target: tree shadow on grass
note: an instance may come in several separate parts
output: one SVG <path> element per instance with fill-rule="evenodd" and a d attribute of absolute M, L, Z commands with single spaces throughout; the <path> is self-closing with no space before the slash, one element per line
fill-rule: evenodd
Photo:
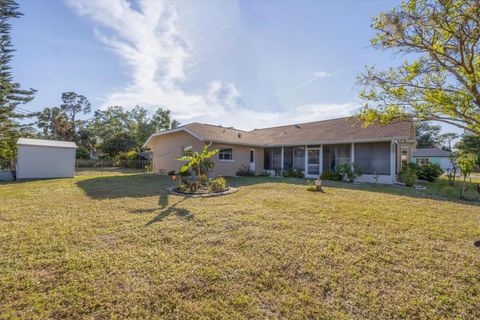
<path fill-rule="evenodd" d="M 154 211 L 160 210 L 160 212 L 144 226 L 149 226 L 154 223 L 163 221 L 166 218 L 172 215 L 175 215 L 180 218 L 191 219 L 195 216 L 191 212 L 183 208 L 176 207 L 188 198 L 184 197 L 179 201 L 175 202 L 174 204 L 169 206 L 169 194 L 167 190 L 163 190 L 160 194 L 159 201 L 159 207 L 152 208 L 148 209 L 138 209 L 131 212 L 138 214 L 156 212 Z"/>
<path fill-rule="evenodd" d="M 76 183 L 90 198 L 97 199 L 108 199 L 130 197 L 146 197 L 158 195 L 160 191 L 172 185 L 171 181 L 168 177 L 155 174 L 134 174 L 130 175 L 119 175 L 100 177 L 96 177 L 88 179 L 82 179 Z"/>

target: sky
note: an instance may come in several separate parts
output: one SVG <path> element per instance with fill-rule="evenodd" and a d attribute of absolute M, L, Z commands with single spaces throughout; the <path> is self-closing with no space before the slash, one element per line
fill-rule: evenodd
<path fill-rule="evenodd" d="M 360 106 L 356 78 L 368 64 L 382 69 L 398 64 L 401 58 L 390 52 L 377 51 L 370 47 L 369 40 L 375 35 L 370 26 L 372 17 L 398 5 L 400 1 L 376 0 L 282 1 L 180 1 L 175 2 L 122 0 L 19 0 L 24 16 L 13 22 L 12 39 L 17 51 L 12 64 L 14 77 L 23 87 L 30 87 L 38 90 L 34 101 L 21 107 L 34 112 L 61 104 L 61 92 L 72 91 L 85 95 L 91 102 L 93 109 L 119 105 L 129 108 L 140 105 L 153 112 L 159 107 L 168 108 L 181 123 L 201 122 L 247 129 L 328 119 L 354 114 Z"/>

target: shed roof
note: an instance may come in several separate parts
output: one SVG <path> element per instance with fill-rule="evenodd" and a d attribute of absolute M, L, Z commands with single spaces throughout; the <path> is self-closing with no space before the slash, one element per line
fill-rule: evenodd
<path fill-rule="evenodd" d="M 17 142 L 17 145 L 22 146 L 20 145 L 31 146 L 49 147 L 70 148 L 77 148 L 76 144 L 73 142 L 65 141 L 49 140 L 37 139 L 23 138 L 19 138 Z"/>
<path fill-rule="evenodd" d="M 413 157 L 449 157 L 451 153 L 447 151 L 435 148 L 419 148 L 413 153 Z"/>

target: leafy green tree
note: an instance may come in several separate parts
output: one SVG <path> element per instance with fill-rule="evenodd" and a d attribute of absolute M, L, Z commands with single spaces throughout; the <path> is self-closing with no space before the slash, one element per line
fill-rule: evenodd
<path fill-rule="evenodd" d="M 14 0 L 1 0 L 0 3 L 0 156 L 6 158 L 12 158 L 16 156 L 16 141 L 22 134 L 21 125 L 19 125 L 18 120 L 26 116 L 15 109 L 20 105 L 31 101 L 34 97 L 35 89 L 25 90 L 20 88 L 20 84 L 13 82 L 10 63 L 13 56 L 14 50 L 11 41 L 10 33 L 11 29 L 10 18 L 18 18 L 23 15 L 19 10 L 19 6 Z"/>
<path fill-rule="evenodd" d="M 152 133 L 173 129 L 179 126 L 181 124 L 176 120 L 172 120 L 171 117 L 171 111 L 167 109 L 160 108 L 158 109 L 157 109 L 152 118 L 151 125 L 152 123 L 153 129 L 152 127 L 153 132 Z"/>
<path fill-rule="evenodd" d="M 461 190 L 460 194 L 460 198 L 463 199 L 465 198 L 465 192 L 466 180 L 471 173 L 477 166 L 477 162 L 478 160 L 477 155 L 470 153 L 461 153 L 457 156 L 456 161 L 458 166 L 463 176 L 463 181 Z"/>
<path fill-rule="evenodd" d="M 374 122 L 389 123 L 397 119 L 412 116 L 421 121 L 435 120 L 451 124 L 476 134 L 480 133 L 480 0 L 409 0 L 397 7 L 374 18 L 372 26 L 377 35 L 370 41 L 373 47 L 380 50 L 390 50 L 410 58 L 397 67 L 393 67 L 386 71 L 379 71 L 372 67 L 367 67 L 366 71 L 358 77 L 362 89 L 359 96 L 364 102 L 363 108 L 358 115 L 367 125 Z"/>
<path fill-rule="evenodd" d="M 452 152 L 453 150 L 452 145 L 452 141 L 460 137 L 457 133 L 447 132 L 448 133 L 440 134 L 438 137 L 439 141 L 441 141 L 442 147 L 442 149 L 448 151 Z"/>
<path fill-rule="evenodd" d="M 77 129 L 78 125 L 79 125 L 77 116 L 82 113 L 85 114 L 89 113 L 91 110 L 91 105 L 88 99 L 84 96 L 78 94 L 74 92 L 63 92 L 62 95 L 62 101 L 61 108 L 65 113 L 69 119 L 72 129 L 73 135 L 73 139 L 77 142 L 77 135 L 76 137 Z"/>
<path fill-rule="evenodd" d="M 101 147 L 102 151 L 109 155 L 111 157 L 116 157 L 119 153 L 123 152 L 127 152 L 134 148 L 136 143 L 134 137 L 130 133 L 126 132 L 119 132 L 106 139 L 102 141 Z"/>
<path fill-rule="evenodd" d="M 458 149 L 459 153 L 468 153 L 475 154 L 477 157 L 477 166 L 480 167 L 480 136 L 478 136 L 470 134 L 464 134 L 461 139 L 456 145 L 457 150 Z"/>
<path fill-rule="evenodd" d="M 51 108 L 46 108 L 42 111 L 35 114 L 37 118 L 36 125 L 41 131 L 41 137 L 46 139 L 63 140 L 72 141 L 74 134 L 72 124 L 69 120 L 65 112 L 61 108 L 57 107 Z"/>
<path fill-rule="evenodd" d="M 439 147 L 439 135 L 441 127 L 437 125 L 431 125 L 426 122 L 417 123 L 415 128 L 416 130 L 417 148 L 434 148 Z"/>

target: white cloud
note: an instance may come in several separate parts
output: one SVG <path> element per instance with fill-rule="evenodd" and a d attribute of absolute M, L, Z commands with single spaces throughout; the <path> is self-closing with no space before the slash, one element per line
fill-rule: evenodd
<path fill-rule="evenodd" d="M 108 93 L 103 101 L 103 106 L 120 105 L 131 107 L 141 105 L 152 110 L 159 106 L 165 106 L 172 110 L 173 116 L 183 122 L 200 121 L 216 124 L 231 125 L 244 129 L 256 128 L 279 124 L 325 119 L 349 114 L 353 108 L 351 104 L 312 104 L 300 106 L 284 112 L 258 112 L 243 106 L 241 94 L 235 84 L 219 80 L 213 80 L 200 92 L 186 90 L 184 84 L 194 63 L 192 56 L 192 44 L 181 32 L 178 26 L 178 15 L 172 4 L 159 1 L 139 0 L 137 8 L 133 8 L 128 0 L 103 0 L 99 1 L 83 0 L 67 0 L 77 14 L 87 17 L 93 21 L 97 38 L 106 46 L 121 58 L 128 70 L 130 81 L 125 87 Z M 302 85 L 306 86 L 315 80 L 332 76 L 339 71 L 331 73 L 320 71 L 312 74 L 312 78 Z"/>
<path fill-rule="evenodd" d="M 331 72 L 321 71 L 313 72 L 310 77 L 309 79 L 293 88 L 292 90 L 295 91 L 299 89 L 304 88 L 310 85 L 314 82 L 318 80 L 332 77 L 336 75 L 341 72 L 343 71 L 341 70 L 336 70 L 338 71 Z"/>

